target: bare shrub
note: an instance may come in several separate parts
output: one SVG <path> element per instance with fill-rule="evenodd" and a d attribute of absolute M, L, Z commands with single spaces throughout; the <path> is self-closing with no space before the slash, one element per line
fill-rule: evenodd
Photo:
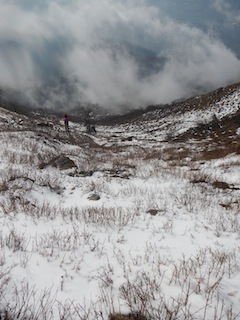
<path fill-rule="evenodd" d="M 44 291 L 39 295 L 34 287 L 30 287 L 28 283 L 25 281 L 21 283 L 21 288 L 15 285 L 14 292 L 11 299 L 7 300 L 5 297 L 3 304 L 2 302 L 0 313 L 1 317 L 5 320 L 22 319 L 38 319 L 49 320 L 53 318 L 53 311 L 54 297 L 51 297 L 51 289 Z"/>
<path fill-rule="evenodd" d="M 175 294 L 171 297 L 164 293 L 163 284 L 167 279 L 163 269 L 164 265 L 160 259 L 158 263 L 159 276 L 150 276 L 143 271 L 138 273 L 136 277 L 132 279 L 125 273 L 126 282 L 120 288 L 120 297 L 127 306 L 130 313 L 140 312 L 149 319 L 192 319 L 196 317 L 201 317 L 201 319 L 207 319 L 212 318 L 218 320 L 229 314 L 229 310 L 223 298 L 219 299 L 219 290 L 223 277 L 226 275 L 230 277 L 238 271 L 237 266 L 237 260 L 233 253 L 222 252 L 217 250 L 212 250 L 208 248 L 200 250 L 196 256 L 188 258 L 184 256 L 180 259 L 179 263 L 174 263 L 170 280 L 169 285 L 175 287 Z M 201 295 L 203 299 L 203 303 L 198 310 L 193 310 L 191 306 L 192 301 L 195 295 Z M 235 319 L 236 315 L 230 315 L 228 319 Z M 169 268 L 169 260 L 167 263 Z"/>
<path fill-rule="evenodd" d="M 75 319 L 84 320 L 89 320 L 94 318 L 94 308 L 90 303 L 90 306 L 83 305 L 75 303 L 72 301 L 67 301 L 63 303 L 62 302 L 58 302 L 58 319 L 65 320 L 71 320 Z"/>
<path fill-rule="evenodd" d="M 58 252 L 63 252 L 72 251 L 77 248 L 81 247 L 81 240 L 79 232 L 72 230 L 74 231 L 65 231 L 56 229 L 51 232 L 49 232 L 42 234 L 42 235 L 35 238 L 35 249 L 38 250 L 41 248 L 52 253 L 55 251 Z"/>
<path fill-rule="evenodd" d="M 127 209 L 119 207 L 107 207 L 101 206 L 103 207 L 87 207 L 82 209 L 81 212 L 85 223 L 89 223 L 112 228 L 116 227 L 120 229 L 124 227 L 130 223 L 134 223 L 136 216 L 136 212 L 134 212 L 134 210 Z"/>
<path fill-rule="evenodd" d="M 27 250 L 28 242 L 24 235 L 24 234 L 17 232 L 15 228 L 11 229 L 9 233 L 4 235 L 5 234 L 1 234 L 0 237 L 0 245 L 2 249 L 6 249 L 4 248 L 6 247 L 14 252 L 20 251 L 24 251 L 23 252 Z"/>
<path fill-rule="evenodd" d="M 2 181 L 0 183 L 0 192 L 7 192 L 5 191 L 9 190 L 9 188 L 8 181 L 6 179 L 2 179 Z"/>
<path fill-rule="evenodd" d="M 6 294 L 9 283 L 11 280 L 11 271 L 12 267 L 6 267 L 0 266 L 0 299 L 3 300 Z M 1 308 L 1 303 L 0 306 Z M 1 309 L 0 312 L 1 314 Z"/>
<path fill-rule="evenodd" d="M 181 296 L 177 300 L 173 299 L 167 303 L 164 297 L 161 293 L 161 284 L 157 280 L 157 278 L 150 278 L 146 273 L 141 273 L 132 283 L 128 278 L 126 283 L 121 286 L 120 291 L 120 298 L 125 302 L 129 309 L 131 314 L 139 314 L 147 319 L 177 319 L 181 312 L 181 308 L 184 304 L 183 299 Z"/>

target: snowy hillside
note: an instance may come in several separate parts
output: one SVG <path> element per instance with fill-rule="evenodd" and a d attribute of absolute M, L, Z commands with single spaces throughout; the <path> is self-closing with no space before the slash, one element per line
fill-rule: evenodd
<path fill-rule="evenodd" d="M 233 87 L 210 103 L 202 96 L 167 108 L 150 111 L 129 122 L 112 126 L 97 126 L 97 134 L 92 135 L 85 133 L 85 128 L 77 123 L 70 122 L 70 134 L 65 133 L 63 123 L 54 119 L 50 121 L 40 117 L 30 118 L 0 108 L 1 141 L 0 160 L 0 319 L 116 319 L 152 319 L 240 319 L 240 134 L 239 111 L 240 91 L 238 87 Z"/>

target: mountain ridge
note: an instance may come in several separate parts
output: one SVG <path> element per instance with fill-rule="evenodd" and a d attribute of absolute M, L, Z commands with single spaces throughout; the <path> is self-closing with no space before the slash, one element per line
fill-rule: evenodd
<path fill-rule="evenodd" d="M 100 134 L 106 140 L 105 132 L 108 132 L 108 128 L 113 128 L 119 131 L 117 135 L 126 134 L 130 140 L 135 136 L 142 132 L 135 144 L 143 142 L 145 138 L 152 145 L 160 143 L 169 143 L 178 148 L 177 144 L 185 143 L 185 149 L 192 149 L 193 141 L 198 147 L 201 145 L 202 154 L 208 157 L 211 155 L 225 155 L 232 152 L 239 154 L 240 150 L 239 136 L 238 131 L 240 124 L 240 83 L 236 83 L 226 87 L 220 88 L 207 94 L 193 97 L 186 100 L 176 101 L 171 104 L 150 106 L 145 109 L 138 109 L 124 115 L 120 115 L 100 117 L 97 115 L 89 120 L 91 124 L 98 127 L 101 132 L 96 135 L 90 134 L 86 132 L 84 127 L 86 114 L 92 114 L 91 108 L 86 108 L 85 113 L 70 115 L 71 121 L 71 137 L 66 136 L 61 125 L 61 113 L 55 113 L 50 110 L 47 113 L 43 110 L 24 110 L 24 116 L 16 112 L 7 111 L 21 109 L 21 106 L 2 102 L 1 123 L 2 129 L 32 130 L 49 134 L 52 138 L 79 144 L 87 142 L 93 146 L 99 143 Z M 10 116 L 11 120 L 4 118 L 4 112 Z M 209 148 L 209 143 L 213 146 L 210 153 L 206 150 Z M 115 143 L 111 141 L 109 136 L 109 143 Z M 193 150 L 190 155 L 193 157 Z"/>

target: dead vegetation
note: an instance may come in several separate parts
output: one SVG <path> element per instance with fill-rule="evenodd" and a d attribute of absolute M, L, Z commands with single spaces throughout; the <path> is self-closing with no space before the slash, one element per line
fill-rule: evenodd
<path fill-rule="evenodd" d="M 239 165 L 239 156 L 217 164 L 219 172 L 215 173 L 212 159 L 221 159 L 228 155 L 239 155 L 239 138 L 236 134 L 239 118 L 239 111 L 236 116 L 205 124 L 201 124 L 177 137 L 171 136 L 171 142 L 162 141 L 158 143 L 151 137 L 153 147 L 142 143 L 146 135 L 138 141 L 133 135 L 119 139 L 122 133 L 109 135 L 102 144 L 89 135 L 77 130 L 69 137 L 56 126 L 33 128 L 25 117 L 22 127 L 1 132 L 2 144 L 1 157 L 8 165 L 1 170 L 0 187 L 0 207 L 4 231 L 0 236 L 0 319 L 63 319 L 130 320 L 181 319 L 190 320 L 194 319 L 237 320 L 240 314 L 232 300 L 237 293 L 233 290 L 224 292 L 226 281 L 234 281 L 239 271 L 239 246 L 231 249 L 224 247 L 223 243 L 232 237 L 239 238 L 239 184 L 227 180 L 223 174 Z M 51 289 L 40 291 L 26 281 L 19 281 L 13 274 L 20 270 L 27 273 L 33 257 L 37 253 L 37 260 L 52 264 L 61 275 L 54 284 L 57 292 Z M 85 258 L 95 262 L 96 256 L 99 266 L 89 264 L 85 279 L 89 284 L 98 283 L 95 302 L 60 301 L 58 294 L 68 292 L 70 284 L 79 279 L 85 270 Z M 205 233 L 207 240 L 213 238 L 219 249 L 204 244 L 195 254 L 179 256 L 174 260 L 169 253 L 171 241 L 177 246 L 178 240 L 174 239 L 174 233 L 180 238 L 188 234 L 187 245 L 199 244 L 198 234 Z M 149 239 L 141 250 L 125 252 L 125 244 L 129 241 L 123 232 L 130 229 L 150 231 Z M 235 85 L 226 90 L 221 88 L 212 95 L 196 99 L 195 109 L 207 107 L 219 97 L 235 90 Z M 69 207 L 63 201 L 66 192 L 70 197 L 77 198 L 76 205 Z M 50 224 L 44 232 L 40 232 L 39 224 Z M 190 110 L 192 100 L 188 100 L 183 110 Z M 179 224 L 186 226 L 183 234 L 178 231 Z M 199 302 L 199 307 L 192 308 L 194 299 Z M 29 231 L 34 225 L 37 231 L 32 235 Z M 8 253 L 12 262 L 8 265 Z M 20 231 L 29 225 L 26 232 Z"/>

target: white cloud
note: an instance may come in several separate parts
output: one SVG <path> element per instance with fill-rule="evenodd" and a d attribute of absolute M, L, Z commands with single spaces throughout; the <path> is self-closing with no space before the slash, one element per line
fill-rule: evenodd
<path fill-rule="evenodd" d="M 50 86 L 46 93 L 46 102 L 54 107 L 61 102 L 72 104 L 80 100 L 95 103 L 114 108 L 125 105 L 136 107 L 143 105 L 163 103 L 192 94 L 194 87 L 212 89 L 240 79 L 240 63 L 233 53 L 220 42 L 199 30 L 174 22 L 169 18 L 162 16 L 160 11 L 155 7 L 147 5 L 144 1 L 99 0 L 51 1 L 41 8 L 35 7 L 28 10 L 15 4 L 0 3 L 0 83 L 26 91 L 30 96 L 33 89 L 37 86 L 43 85 L 59 73 L 69 79 L 76 86 L 70 100 L 62 85 L 55 89 Z M 159 56 L 167 59 L 165 65 L 154 73 L 143 78 L 139 78 L 139 71 L 142 66 L 124 49 L 123 41 L 150 49 L 154 49 Z"/>

